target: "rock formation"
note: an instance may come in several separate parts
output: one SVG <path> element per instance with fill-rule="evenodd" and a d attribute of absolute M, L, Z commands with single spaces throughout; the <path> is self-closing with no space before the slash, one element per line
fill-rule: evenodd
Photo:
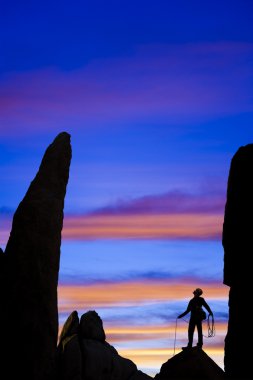
<path fill-rule="evenodd" d="M 82 337 L 85 337 L 85 339 L 91 339 L 99 341 L 103 343 L 104 343 L 106 338 L 105 333 L 103 327 L 103 323 L 101 319 L 95 311 L 89 311 L 82 315 L 80 322 L 80 333 Z"/>
<path fill-rule="evenodd" d="M 4 353 L 1 359 L 7 373 L 4 378 L 14 379 L 21 378 L 28 380 L 47 380 L 52 378 L 53 374 L 58 332 L 57 290 L 62 226 L 63 220 L 64 198 L 68 181 L 71 156 L 70 135 L 64 132 L 59 134 L 47 149 L 43 158 L 38 172 L 31 184 L 24 198 L 19 205 L 14 215 L 11 233 L 5 252 L 4 257 L 1 257 L 2 273 L 1 279 L 2 307 L 0 318 L 3 335 L 1 342 Z"/>
<path fill-rule="evenodd" d="M 155 376 L 155 380 L 220 380 L 224 380 L 225 376 L 224 372 L 203 350 L 196 347 L 190 348 L 192 349 L 182 351 L 170 359 L 162 365 L 160 373 Z"/>
<path fill-rule="evenodd" d="M 115 379 L 122 380 L 148 380 L 153 379 L 136 368 L 136 365 L 128 359 L 121 357 L 118 353 L 115 348 L 105 341 L 105 336 L 102 321 L 95 311 L 89 311 L 82 316 L 79 323 L 78 313 L 74 310 L 65 323 L 59 340 L 57 356 L 58 368 L 58 380 L 111 380 Z"/>
<path fill-rule="evenodd" d="M 224 249 L 224 284 L 230 286 L 229 301 L 229 319 L 227 335 L 225 339 L 225 356 L 224 361 L 226 376 L 231 379 L 248 379 L 252 378 L 252 368 L 251 357 L 253 337 L 253 331 L 250 326 L 250 321 L 249 302 L 252 296 L 251 291 L 251 278 L 252 274 L 251 257 L 253 250 L 253 144 L 249 144 L 239 149 L 232 159 L 229 173 L 223 230 L 223 237 L 222 241 Z"/>
<path fill-rule="evenodd" d="M 82 356 L 79 341 L 79 319 L 77 311 L 73 311 L 68 318 L 63 327 L 59 340 L 57 351 L 57 379 L 62 380 L 82 380 Z"/>

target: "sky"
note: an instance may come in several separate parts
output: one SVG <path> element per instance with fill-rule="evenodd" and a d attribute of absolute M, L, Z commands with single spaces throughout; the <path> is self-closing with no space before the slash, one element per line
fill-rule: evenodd
<path fill-rule="evenodd" d="M 2 5 L 0 20 L 1 40 L 0 83 L 0 245 L 4 248 L 9 236 L 13 214 L 36 174 L 46 148 L 61 131 L 70 132 L 73 154 L 65 202 L 58 292 L 60 329 L 70 313 L 77 309 L 79 316 L 89 310 L 96 310 L 102 319 L 107 339 L 121 355 L 134 361 L 141 370 L 153 376 L 160 371 L 160 366 L 187 344 L 187 320 L 179 320 L 176 331 L 176 317 L 185 310 L 195 288 L 201 286 L 205 298 L 214 313 L 216 332 L 215 337 L 206 339 L 207 329 L 204 324 L 204 350 L 222 368 L 228 316 L 228 287 L 223 284 L 223 249 L 221 241 L 227 182 L 231 159 L 239 147 L 253 142 L 253 31 L 252 24 L 253 4 L 251 0 L 173 1 L 61 1 L 9 1 Z"/>

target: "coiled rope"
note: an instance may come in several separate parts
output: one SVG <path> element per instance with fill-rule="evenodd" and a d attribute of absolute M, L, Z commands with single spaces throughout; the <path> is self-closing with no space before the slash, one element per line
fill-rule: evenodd
<path fill-rule="evenodd" d="M 207 338 L 214 337 L 215 335 L 215 329 L 214 318 L 212 314 L 211 317 L 211 323 L 210 320 L 210 315 L 208 315 L 207 322 L 207 328 L 208 334 L 207 336 L 203 335 L 203 336 Z"/>
<path fill-rule="evenodd" d="M 207 322 L 207 330 L 208 334 L 206 335 L 203 334 L 203 337 L 210 338 L 215 336 L 215 328 L 214 319 L 213 315 L 212 315 L 208 315 Z M 176 318 L 175 332 L 174 341 L 174 347 L 173 356 L 175 355 L 176 339 L 177 328 L 177 324 L 178 318 Z M 189 322 L 189 321 L 182 318 L 181 319 L 188 324 Z M 210 316 L 211 316 L 211 322 L 210 320 Z"/>

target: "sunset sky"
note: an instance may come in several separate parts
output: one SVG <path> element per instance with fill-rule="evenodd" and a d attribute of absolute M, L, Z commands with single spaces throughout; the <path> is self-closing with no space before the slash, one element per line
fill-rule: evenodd
<path fill-rule="evenodd" d="M 41 2 L 25 1 L 11 1 L 2 3 L 0 18 L 1 40 L 0 83 L 0 242 L 3 249 L 8 239 L 13 214 L 36 173 L 45 150 L 61 131 L 70 132 L 73 154 L 67 191 L 59 278 L 59 321 L 61 326 L 72 311 L 77 309 L 79 316 L 89 310 L 96 310 L 103 321 L 108 342 L 116 348 L 120 354 L 133 360 L 141 370 L 153 376 L 171 356 L 187 343 L 187 322 L 179 320 L 175 343 L 175 324 L 177 315 L 184 311 L 195 287 L 201 287 L 215 317 L 216 333 L 214 338 L 204 338 L 204 350 L 223 368 L 223 348 L 228 316 L 228 289 L 223 283 L 223 252 L 221 238 L 227 181 L 231 159 L 239 147 L 253 142 L 253 4 L 252 0 L 172 1 L 50 1 Z"/>

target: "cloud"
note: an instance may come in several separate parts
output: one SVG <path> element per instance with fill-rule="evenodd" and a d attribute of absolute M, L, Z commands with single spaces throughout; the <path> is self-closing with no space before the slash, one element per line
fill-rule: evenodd
<path fill-rule="evenodd" d="M 105 307 L 126 307 L 154 303 L 158 304 L 163 302 L 184 300 L 189 298 L 192 294 L 193 289 L 197 286 L 205 289 L 205 296 L 207 299 L 224 300 L 228 299 L 228 288 L 220 283 L 216 282 L 194 281 L 189 281 L 189 279 L 177 279 L 177 281 L 154 281 L 150 280 L 142 281 L 112 282 L 107 284 L 101 283 L 86 285 L 74 285 L 60 284 L 58 289 L 59 301 L 59 308 L 60 312 L 72 311 L 76 309 L 83 310 L 95 309 Z"/>
<path fill-rule="evenodd" d="M 103 208 L 98 209 L 91 213 L 91 215 L 112 215 L 151 214 L 189 214 L 193 213 L 198 214 L 221 214 L 224 212 L 225 202 L 225 195 L 220 192 L 211 192 L 206 191 L 205 193 L 193 194 L 185 193 L 181 191 L 171 191 L 163 194 L 147 195 L 142 197 L 130 200 L 120 200 L 116 203 Z"/>
<path fill-rule="evenodd" d="M 118 283 L 132 281 L 158 280 L 171 280 L 179 277 L 177 273 L 164 272 L 158 271 L 152 271 L 152 270 L 144 272 L 138 272 L 140 271 L 133 272 L 133 271 L 115 274 L 107 273 L 99 274 L 99 277 L 96 273 L 92 275 L 88 273 L 82 274 L 77 274 L 75 270 L 71 273 L 62 273 L 60 272 L 59 276 L 59 280 L 60 284 L 65 285 L 63 284 L 89 285 L 102 284 L 104 285 L 118 282 Z"/>
<path fill-rule="evenodd" d="M 150 195 L 130 200 L 122 200 L 112 205 L 95 210 L 89 214 L 79 215 L 67 215 L 64 221 L 63 237 L 66 239 L 89 240 L 98 239 L 184 239 L 207 240 L 216 240 L 221 238 L 225 201 L 225 195 L 219 192 L 200 194 L 190 194 L 176 191 L 155 195 Z"/>
<path fill-rule="evenodd" d="M 244 112 L 252 111 L 252 90 L 250 84 L 252 77 L 250 61 L 253 54 L 253 44 L 229 42 L 147 46 L 138 47 L 133 55 L 117 58 L 94 60 L 80 70 L 64 72 L 53 68 L 46 68 L 40 71 L 13 73 L 1 79 L 0 101 L 1 121 L 1 135 L 15 135 L 27 132 L 35 134 L 42 130 L 77 129 L 106 126 L 126 122 L 165 118 L 169 124 L 181 124 L 189 120 L 194 121 Z"/>
<path fill-rule="evenodd" d="M 87 241 L 103 239 L 155 240 L 221 240 L 223 217 L 221 214 L 172 214 L 135 214 L 133 215 L 65 215 L 62 236 L 63 240 L 70 241 Z M 11 220 L 5 217 L 1 222 L 1 231 L 0 244 L 6 244 L 10 233 L 11 225 Z"/>
<path fill-rule="evenodd" d="M 145 239 L 149 240 L 154 239 L 178 239 L 201 240 L 216 240 L 221 239 L 225 201 L 225 196 L 218 192 L 210 193 L 190 194 L 177 191 L 173 191 L 164 194 L 150 195 L 130 200 L 121 200 L 116 203 L 93 211 L 87 214 L 66 214 L 64 220 L 64 227 L 62 233 L 63 240 L 81 240 L 114 239 Z M 11 212 L 2 208 L 2 218 L 0 214 L 0 221 L 2 225 L 1 244 L 6 243 L 10 231 L 11 219 Z"/>
<path fill-rule="evenodd" d="M 214 240 L 221 239 L 223 216 L 219 214 L 154 214 L 140 215 L 117 215 L 101 216 L 99 215 L 66 217 L 64 221 L 63 235 L 63 239 L 70 240 L 85 240 L 108 239 L 178 239 L 201 240 Z"/>
<path fill-rule="evenodd" d="M 84 274 L 77 274 L 74 272 L 71 274 L 67 273 L 60 273 L 59 281 L 60 285 L 64 285 L 91 286 L 99 285 L 104 286 L 113 284 L 117 284 L 133 282 L 139 283 L 140 282 L 151 281 L 172 282 L 176 281 L 180 278 L 182 283 L 191 282 L 202 283 L 204 278 L 207 285 L 213 283 L 219 279 L 217 277 L 213 277 L 207 276 L 203 273 L 202 277 L 196 275 L 192 276 L 192 274 L 184 270 L 183 273 L 164 271 L 140 271 L 136 270 L 136 271 L 125 272 L 111 275 L 109 272 L 108 276 L 106 272 L 102 275 L 94 275 L 92 276 L 86 273 Z M 138 268 L 138 263 L 136 268 Z"/>

